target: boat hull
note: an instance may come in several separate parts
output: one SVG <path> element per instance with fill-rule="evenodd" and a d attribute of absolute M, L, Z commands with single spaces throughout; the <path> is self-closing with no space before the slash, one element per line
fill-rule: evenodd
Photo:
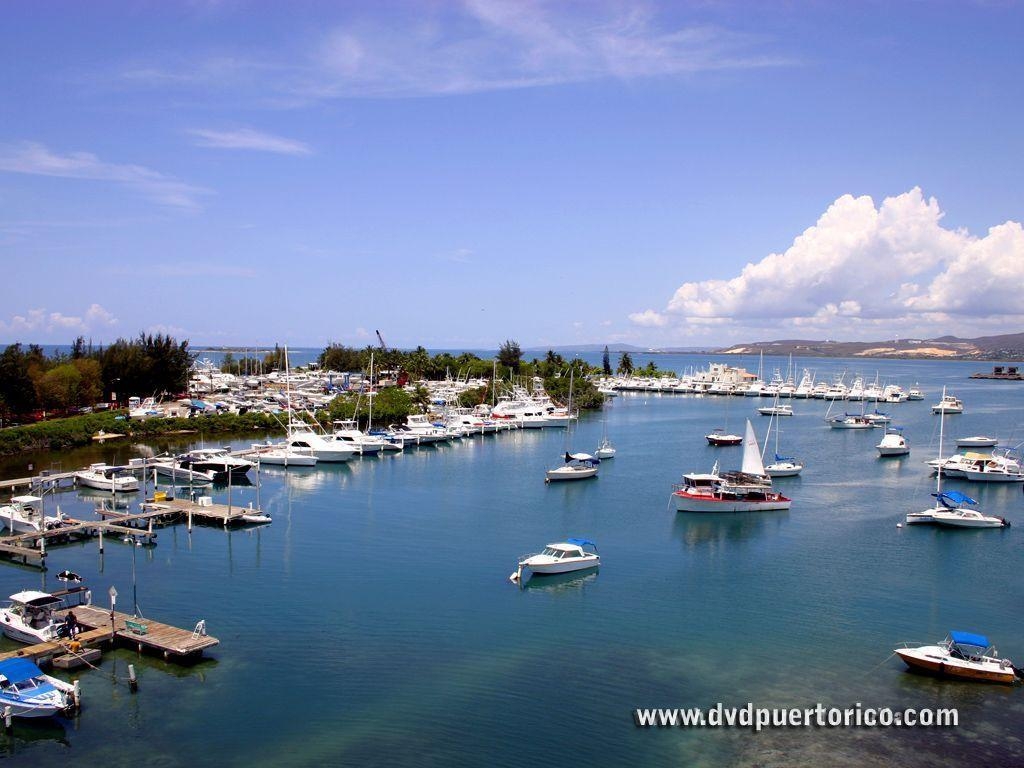
<path fill-rule="evenodd" d="M 715 495 L 698 495 L 677 491 L 672 494 L 676 512 L 738 512 L 781 511 L 790 510 L 792 501 L 788 498 L 776 493 L 767 494 L 766 498 L 757 500 L 737 499 Z"/>
<path fill-rule="evenodd" d="M 576 468 L 568 467 L 561 467 L 546 471 L 546 481 L 551 482 L 566 481 L 588 479 L 595 477 L 599 471 L 597 467 Z"/>
<path fill-rule="evenodd" d="M 973 681 L 1012 684 L 1016 680 L 1012 666 L 1002 669 L 996 664 L 973 664 L 952 658 L 937 646 L 915 649 L 897 649 L 895 652 L 910 668 L 938 676 Z"/>

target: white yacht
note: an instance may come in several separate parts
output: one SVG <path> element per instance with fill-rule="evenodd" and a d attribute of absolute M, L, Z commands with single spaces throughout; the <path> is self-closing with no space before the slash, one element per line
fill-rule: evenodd
<path fill-rule="evenodd" d="M 434 443 L 448 440 L 450 436 L 447 430 L 432 424 L 424 414 L 411 414 L 406 417 L 406 423 L 395 428 L 396 434 L 400 436 L 405 444 L 423 444 Z"/>
<path fill-rule="evenodd" d="M 255 453 L 258 462 L 262 465 L 267 465 L 289 467 L 314 467 L 317 463 L 317 457 L 312 452 L 283 445 L 259 444 L 253 444 L 252 448 Z"/>
<path fill-rule="evenodd" d="M 957 528 L 1003 528 L 1010 527 L 1009 521 L 1002 517 L 984 514 L 978 510 L 963 508 L 933 511 L 932 522 L 941 526 Z"/>
<path fill-rule="evenodd" d="M 53 517 L 44 516 L 42 508 L 43 498 L 30 495 L 13 496 L 10 503 L 0 507 L 0 525 L 4 526 L 11 533 L 32 533 L 59 527 L 62 523 L 62 517 L 59 513 Z"/>
<path fill-rule="evenodd" d="M 348 447 L 362 455 L 377 455 L 387 451 L 402 451 L 402 445 L 398 443 L 392 443 L 377 435 L 372 435 L 365 433 L 358 429 L 357 424 L 354 420 L 339 420 L 333 422 L 333 433 L 327 436 L 327 440 Z"/>
<path fill-rule="evenodd" d="M 198 448 L 178 457 L 178 462 L 181 466 L 204 472 L 212 472 L 216 479 L 223 479 L 229 474 L 236 477 L 245 475 L 253 465 L 251 461 L 237 456 L 233 456 L 228 448 Z"/>
<path fill-rule="evenodd" d="M 64 606 L 62 599 L 49 593 L 33 590 L 29 590 L 12 594 L 9 599 L 9 605 L 0 610 L 0 626 L 4 635 L 16 641 L 28 644 L 36 644 L 56 640 L 63 625 L 63 619 L 57 616 L 56 612 Z"/>
<path fill-rule="evenodd" d="M 895 427 L 886 430 L 886 433 L 876 447 L 881 457 L 896 456 L 901 456 L 909 454 L 910 448 L 901 428 Z"/>
<path fill-rule="evenodd" d="M 355 448 L 345 445 L 338 441 L 329 439 L 319 434 L 309 425 L 302 422 L 290 422 L 288 426 L 288 435 L 282 447 L 289 448 L 300 454 L 315 456 L 317 462 L 337 463 L 349 461 L 357 452 Z"/>
<path fill-rule="evenodd" d="M 932 413 L 937 414 L 958 414 L 963 413 L 964 407 L 961 400 L 952 395 L 944 394 L 940 401 L 932 406 Z"/>
<path fill-rule="evenodd" d="M 518 561 L 517 570 L 509 577 L 512 582 L 522 583 L 533 575 L 559 574 L 599 567 L 600 557 L 593 542 L 585 539 L 570 538 L 565 541 L 548 544 L 541 553 L 523 557 Z M 587 550 L 587 547 L 593 548 L 592 552 Z"/>
<path fill-rule="evenodd" d="M 956 439 L 956 446 L 960 448 L 984 448 L 995 447 L 998 443 L 998 438 L 986 436 L 971 436 Z"/>
<path fill-rule="evenodd" d="M 75 481 L 78 485 L 111 492 L 136 492 L 139 487 L 139 481 L 127 468 L 118 466 L 109 466 L 103 463 L 96 463 L 91 465 L 86 469 L 80 470 L 74 473 Z"/>

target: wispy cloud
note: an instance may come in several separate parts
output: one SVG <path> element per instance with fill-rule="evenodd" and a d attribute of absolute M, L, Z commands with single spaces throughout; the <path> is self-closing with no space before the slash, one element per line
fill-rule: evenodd
<path fill-rule="evenodd" d="M 204 147 L 237 150 L 259 151 L 290 155 L 308 155 L 313 152 L 308 145 L 302 142 L 262 132 L 249 128 L 241 128 L 235 130 L 221 131 L 206 129 L 193 129 L 188 132 L 197 138 L 196 146 Z"/>
<path fill-rule="evenodd" d="M 354 15 L 331 27 L 301 53 L 290 55 L 268 49 L 256 58 L 249 51 L 235 55 L 194 53 L 174 61 L 135 63 L 121 72 L 119 82 L 149 87 L 216 90 L 279 106 L 291 106 L 327 99 L 353 97 L 412 97 L 465 94 L 612 79 L 629 80 L 697 75 L 701 73 L 792 65 L 793 58 L 773 51 L 770 40 L 712 24 L 681 25 L 667 21 L 651 3 L 606 1 L 578 4 L 532 0 L 465 0 L 427 7 L 417 3 L 397 6 L 386 22 Z"/>
<path fill-rule="evenodd" d="M 194 186 L 140 165 L 111 163 L 100 160 L 95 154 L 87 152 L 75 152 L 65 155 L 56 154 L 38 142 L 22 142 L 16 144 L 0 145 L 0 171 L 16 173 L 117 183 L 134 189 L 162 205 L 189 210 L 199 209 L 197 198 L 209 190 Z"/>

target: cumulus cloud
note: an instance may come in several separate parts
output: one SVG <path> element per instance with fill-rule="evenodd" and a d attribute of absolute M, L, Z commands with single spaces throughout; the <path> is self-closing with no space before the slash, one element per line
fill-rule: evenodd
<path fill-rule="evenodd" d="M 102 331 L 117 324 L 117 318 L 99 304 L 91 304 L 83 315 L 67 315 L 61 312 L 50 312 L 43 308 L 37 308 L 13 316 L 7 321 L 0 320 L 0 336 L 14 340 L 38 341 L 47 342 L 51 336 L 67 342 L 67 334 L 72 333 L 83 334 Z"/>
<path fill-rule="evenodd" d="M 746 265 L 736 277 L 684 283 L 675 292 L 664 311 L 645 310 L 629 316 L 636 326 L 683 325 L 704 322 L 723 322 L 748 328 L 832 328 L 856 325 L 880 328 L 931 328 L 942 333 L 958 329 L 940 325 L 954 318 L 1000 318 L 1004 321 L 1024 321 L 1024 305 L 1018 287 L 1024 279 L 1024 231 L 1019 223 L 1010 221 L 990 229 L 983 238 L 941 226 L 942 212 L 935 198 L 926 199 L 919 188 L 885 199 L 878 207 L 869 196 L 844 195 L 835 201 L 815 224 L 796 237 L 788 249 Z"/>
<path fill-rule="evenodd" d="M 222 131 L 206 129 L 194 129 L 188 132 L 197 138 L 196 144 L 201 147 L 269 152 L 290 155 L 309 155 L 312 151 L 308 145 L 298 141 L 262 132 L 249 128 L 241 128 L 236 130 Z"/>
<path fill-rule="evenodd" d="M 100 160 L 96 155 L 88 152 L 75 152 L 65 155 L 56 154 L 38 142 L 22 142 L 16 144 L 0 145 L 0 171 L 25 174 L 109 182 L 125 185 L 138 191 L 160 204 L 176 208 L 193 210 L 198 208 L 197 197 L 207 191 L 140 165 L 111 163 Z"/>

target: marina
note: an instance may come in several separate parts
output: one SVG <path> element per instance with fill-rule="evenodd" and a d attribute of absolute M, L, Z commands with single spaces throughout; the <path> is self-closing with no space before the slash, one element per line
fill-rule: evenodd
<path fill-rule="evenodd" d="M 895 525 L 929 499 L 936 480 L 925 460 L 938 455 L 939 417 L 930 413 L 944 383 L 953 382 L 966 414 L 947 418 L 965 435 L 997 435 L 1002 445 L 1015 445 L 1020 404 L 996 382 L 966 383 L 967 363 L 882 363 L 882 379 L 918 382 L 928 397 L 889 409 L 916 448 L 908 458 L 879 461 L 876 446 L 884 430 L 831 430 L 822 420 L 829 403 L 808 398 L 784 424 L 782 441 L 807 464 L 799 476 L 773 478 L 773 487 L 792 501 L 789 510 L 727 513 L 677 512 L 670 506 L 671 486 L 693 469 L 740 466 L 743 447 L 711 447 L 704 436 L 722 421 L 722 405 L 715 397 L 620 391 L 602 413 L 583 413 L 573 427 L 573 444 L 592 446 L 613 433 L 618 455 L 587 483 L 542 483 L 541 478 L 564 454 L 564 429 L 521 429 L 484 433 L 304 468 L 264 467 L 246 483 L 173 488 L 164 477 L 123 506 L 98 504 L 115 494 L 64 487 L 45 493 L 44 512 L 74 519 L 66 534 L 46 532 L 44 570 L 11 564 L 0 567 L 0 589 L 46 589 L 61 568 L 81 574 L 96 594 L 80 638 L 102 650 L 102 658 L 70 674 L 82 685 L 81 726 L 64 734 L 78 749 L 103 754 L 108 722 L 129 722 L 117 735 L 123 747 L 174 755 L 174 764 L 210 760 L 303 764 L 318 760 L 400 762 L 409 750 L 457 766 L 486 741 L 501 764 L 540 759 L 566 740 L 566 725 L 540 710 L 515 706 L 534 679 L 569 684 L 584 669 L 599 669 L 599 693 L 572 710 L 582 756 L 600 762 L 672 763 L 680 748 L 707 764 L 758 764 L 780 748 L 796 762 L 811 762 L 822 748 L 880 748 L 870 732 L 770 733 L 755 742 L 717 733 L 637 731 L 628 720 L 633 707 L 664 702 L 756 701 L 767 706 L 797 706 L 823 698 L 839 707 L 852 700 L 892 707 L 927 707 L 951 695 L 961 698 L 961 727 L 945 734 L 940 748 L 925 731 L 886 732 L 883 759 L 911 764 L 982 753 L 1007 765 L 1022 755 L 1012 743 L 989 744 L 986 729 L 1012 730 L 1024 709 L 1016 687 L 998 700 L 969 693 L 970 683 L 914 675 L 888 654 L 903 641 L 942 637 L 950 626 L 983 629 L 1010 659 L 1024 658 L 1017 622 L 1007 608 L 1021 600 L 1019 528 L 974 531 Z M 282 720 L 272 747 L 233 726 L 266 682 L 262 660 L 273 656 L 285 677 L 315 674 L 322 683 L 317 704 L 300 704 Z M 576 538 L 600 543 L 600 567 L 530 578 L 517 589 L 507 582 L 520 554 Z M 220 642 L 184 664 L 165 665 L 160 648 L 138 648 L 141 638 L 161 638 L 158 621 L 133 617 L 133 582 L 141 610 L 190 638 L 200 618 Z M 969 490 L 987 512 L 1022 522 L 1020 485 L 946 478 L 943 490 Z M 62 453 L 62 466 L 129 465 L 133 445 L 109 443 Z M 130 661 L 141 673 L 138 694 L 110 699 L 101 693 Z M 27 462 L 43 468 L 59 458 L 40 454 L 7 461 L 7 477 L 25 477 Z M 750 397 L 732 403 L 734 422 L 756 419 L 762 399 Z M 270 526 L 234 524 L 251 505 L 272 516 Z M 193 444 L 164 439 L 147 446 L 156 454 L 181 454 Z M 112 584 L 118 591 L 113 648 L 105 593 Z M 294 657 L 292 638 L 278 627 L 302 628 L 303 658 Z M 244 453 L 264 437 L 242 436 L 222 444 Z M 42 743 L 40 765 L 61 763 L 60 748 Z M 32 534 L 19 534 L 7 544 L 24 552 Z M 768 645 L 785 642 L 792 657 L 780 659 Z M 454 743 L 435 738 L 458 721 Z M 31 652 L 42 661 L 61 652 L 53 647 Z M 197 735 L 211 727 L 220 734 L 215 745 Z M 701 365 L 700 357 L 680 356 L 676 365 Z M 4 639 L 0 652 L 26 651 Z M 752 646 L 745 640 L 754 632 L 768 643 Z M 528 746 L 509 733 L 530 732 Z"/>

